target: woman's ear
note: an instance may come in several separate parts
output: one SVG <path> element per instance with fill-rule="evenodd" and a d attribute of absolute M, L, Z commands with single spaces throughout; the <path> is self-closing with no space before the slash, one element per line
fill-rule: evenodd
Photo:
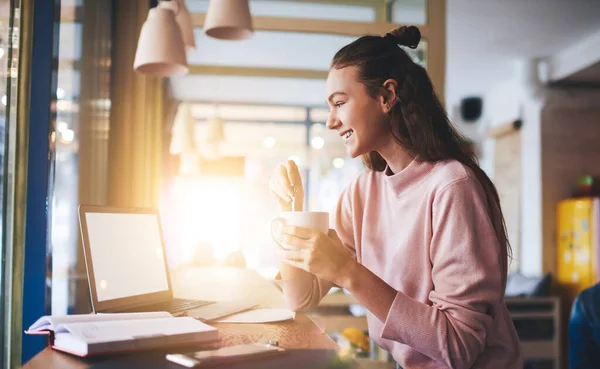
<path fill-rule="evenodd" d="M 387 79 L 382 86 L 384 91 L 380 101 L 382 105 L 382 108 L 385 113 L 389 113 L 398 101 L 397 95 L 396 91 L 397 91 L 398 84 L 396 80 L 392 79 Z"/>

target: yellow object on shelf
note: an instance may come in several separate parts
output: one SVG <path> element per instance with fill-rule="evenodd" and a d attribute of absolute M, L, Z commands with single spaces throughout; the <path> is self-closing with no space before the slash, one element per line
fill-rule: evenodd
<path fill-rule="evenodd" d="M 572 300 L 584 289 L 594 284 L 600 280 L 600 266 L 598 261 L 600 246 L 600 198 L 594 197 L 585 197 L 564 200 L 559 203 L 557 211 L 557 280 L 568 297 Z"/>
<path fill-rule="evenodd" d="M 356 328 L 347 328 L 342 331 L 342 336 L 355 346 L 359 348 L 364 352 L 370 352 L 370 342 L 368 336 L 362 331 Z"/>

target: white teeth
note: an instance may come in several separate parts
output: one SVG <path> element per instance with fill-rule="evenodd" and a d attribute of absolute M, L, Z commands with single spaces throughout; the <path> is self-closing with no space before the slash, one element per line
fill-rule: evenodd
<path fill-rule="evenodd" d="M 348 132 L 344 134 L 344 138 L 347 139 L 352 135 L 353 131 L 348 131 Z"/>

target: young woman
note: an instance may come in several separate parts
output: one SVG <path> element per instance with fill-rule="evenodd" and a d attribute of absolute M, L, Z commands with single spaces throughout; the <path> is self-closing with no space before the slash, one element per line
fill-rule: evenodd
<path fill-rule="evenodd" d="M 289 307 L 295 311 L 315 306 L 334 284 L 346 289 L 366 307 L 370 337 L 390 352 L 401 368 L 481 368 L 492 369 L 523 368 L 519 339 L 503 301 L 510 249 L 496 188 L 480 168 L 466 141 L 451 125 L 434 91 L 425 69 L 415 63 L 399 45 L 415 48 L 421 39 L 417 27 L 402 27 L 383 36 L 365 36 L 344 47 L 334 56 L 327 81 L 327 104 L 331 107 L 327 127 L 338 132 L 352 158 L 361 156 L 367 168 L 341 195 L 331 230 L 326 235 L 310 229 L 285 226 L 278 241 L 297 247 L 300 251 L 280 250 L 281 268 L 278 279 Z M 303 199 L 302 182 L 297 168 L 291 161 L 277 169 L 269 185 L 284 210 L 290 210 L 291 194 L 301 204 Z"/>

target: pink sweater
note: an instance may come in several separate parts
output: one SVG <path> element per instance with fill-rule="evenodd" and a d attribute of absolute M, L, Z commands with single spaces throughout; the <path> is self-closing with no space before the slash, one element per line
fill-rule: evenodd
<path fill-rule="evenodd" d="M 369 335 L 383 348 L 391 352 L 394 358 L 404 369 L 419 368 L 477 368 L 496 369 L 523 368 L 519 339 L 503 301 L 504 294 L 498 244 L 487 210 L 485 194 L 470 169 L 456 161 L 432 163 L 415 160 L 401 172 L 388 176 L 381 172 L 365 171 L 346 189 L 339 201 L 333 225 L 345 245 L 355 256 L 358 261 L 398 291 L 387 317 L 383 322 L 368 312 Z M 292 279 L 278 281 L 283 290 L 286 302 L 291 309 L 300 310 L 315 306 L 333 285 L 297 268 Z"/>

